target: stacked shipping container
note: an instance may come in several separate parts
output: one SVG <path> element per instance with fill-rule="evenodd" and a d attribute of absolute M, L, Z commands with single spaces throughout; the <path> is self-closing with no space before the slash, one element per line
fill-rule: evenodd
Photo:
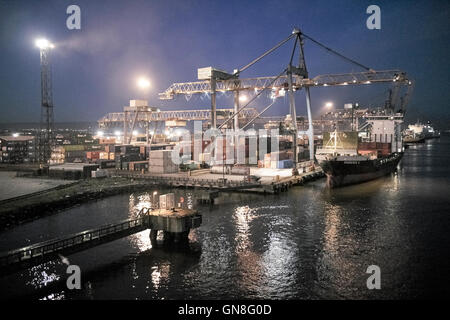
<path fill-rule="evenodd" d="M 171 157 L 172 150 L 157 150 L 152 152 L 151 150 L 149 160 L 149 165 L 148 169 L 150 173 L 155 173 L 159 174 L 166 173 L 177 173 L 179 170 L 179 166 L 172 161 L 172 155 Z"/>

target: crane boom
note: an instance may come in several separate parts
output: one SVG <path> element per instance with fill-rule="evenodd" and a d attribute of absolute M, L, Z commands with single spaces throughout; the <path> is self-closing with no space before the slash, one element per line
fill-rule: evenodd
<path fill-rule="evenodd" d="M 408 84 L 410 83 L 405 73 L 399 70 L 386 70 L 382 71 L 370 71 L 354 73 L 339 74 L 319 75 L 311 79 L 293 75 L 293 86 L 296 90 L 305 87 L 336 86 L 343 85 L 356 85 L 376 83 L 389 83 L 396 82 Z M 217 80 L 216 85 L 216 91 L 221 92 L 248 90 L 262 90 L 274 80 L 277 76 L 269 76 L 265 77 L 261 77 L 241 79 L 237 82 L 235 79 L 227 80 Z M 171 100 L 177 95 L 188 95 L 206 93 L 211 92 L 210 80 L 202 81 L 179 83 L 174 83 L 162 93 L 158 94 L 161 100 Z M 272 89 L 278 89 L 287 88 L 288 79 L 286 75 L 278 77 L 272 85 Z"/>

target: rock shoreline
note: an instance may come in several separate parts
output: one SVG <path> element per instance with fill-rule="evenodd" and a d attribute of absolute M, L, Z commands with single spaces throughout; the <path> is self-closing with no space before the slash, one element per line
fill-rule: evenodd
<path fill-rule="evenodd" d="M 78 184 L 74 185 L 70 185 L 66 188 L 61 188 L 58 190 L 51 190 L 23 200 L 9 203 L 0 206 L 0 231 L 6 230 L 18 225 L 73 207 L 80 204 L 99 199 L 128 192 L 143 191 L 147 189 L 150 185 L 141 180 L 135 180 L 120 178 L 107 178 L 95 180 L 91 179 L 82 181 Z"/>

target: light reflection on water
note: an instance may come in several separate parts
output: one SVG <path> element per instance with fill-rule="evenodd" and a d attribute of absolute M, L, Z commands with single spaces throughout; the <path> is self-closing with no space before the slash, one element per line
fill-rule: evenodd
<path fill-rule="evenodd" d="M 25 292 L 35 292 L 36 298 L 57 299 L 84 299 L 113 298 L 129 299 L 274 298 L 412 298 L 448 293 L 448 286 L 437 275 L 445 275 L 449 267 L 448 258 L 450 200 L 448 196 L 449 181 L 450 139 L 437 141 L 408 149 L 395 174 L 364 184 L 333 190 L 324 189 L 324 181 L 314 182 L 279 195 L 230 194 L 222 193 L 214 206 L 198 206 L 196 202 L 201 193 L 195 190 L 175 189 L 176 201 L 186 208 L 198 208 L 203 215 L 203 225 L 189 234 L 189 246 L 178 248 L 150 245 L 149 230 L 70 256 L 71 263 L 79 264 L 83 273 L 83 289 L 77 294 L 64 289 L 66 276 L 64 266 L 58 261 L 34 267 L 21 274 L 0 278 L 1 296 L 21 295 Z M 0 242 L 0 247 L 10 249 L 63 234 L 135 217 L 142 208 L 152 206 L 155 191 L 161 194 L 169 191 L 162 189 L 117 196 L 85 204 L 58 214 L 34 221 L 3 233 Z M 383 290 L 378 292 L 368 291 L 365 285 L 367 265 L 377 264 L 382 268 Z"/>

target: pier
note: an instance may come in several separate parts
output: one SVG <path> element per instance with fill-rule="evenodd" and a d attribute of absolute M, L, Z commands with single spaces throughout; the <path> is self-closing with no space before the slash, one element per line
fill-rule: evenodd
<path fill-rule="evenodd" d="M 247 192 L 275 194 L 286 191 L 290 188 L 297 185 L 302 185 L 307 182 L 315 180 L 324 177 L 323 171 L 319 168 L 316 170 L 286 177 L 263 177 L 258 181 L 248 181 L 244 180 L 244 176 L 234 175 L 205 174 L 203 178 L 199 176 L 190 176 L 181 173 L 154 175 L 155 174 L 116 170 L 115 175 L 132 179 L 142 179 L 150 184 L 171 187 L 180 187 L 204 189 L 227 192 Z M 211 199 L 207 200 L 205 199 L 207 203 Z"/>
<path fill-rule="evenodd" d="M 153 244 L 156 243 L 156 238 L 158 231 L 164 232 L 164 242 L 179 242 L 186 241 L 190 230 L 199 227 L 202 221 L 202 217 L 196 210 L 182 209 L 158 209 L 142 208 L 136 218 L 124 220 L 114 224 L 107 225 L 94 229 L 87 230 L 71 235 L 38 243 L 25 247 L 6 252 L 0 255 L 0 270 L 4 272 L 10 272 L 48 261 L 58 259 L 60 255 L 68 255 L 85 250 L 106 243 L 149 229 L 150 229 L 150 239 Z"/>

